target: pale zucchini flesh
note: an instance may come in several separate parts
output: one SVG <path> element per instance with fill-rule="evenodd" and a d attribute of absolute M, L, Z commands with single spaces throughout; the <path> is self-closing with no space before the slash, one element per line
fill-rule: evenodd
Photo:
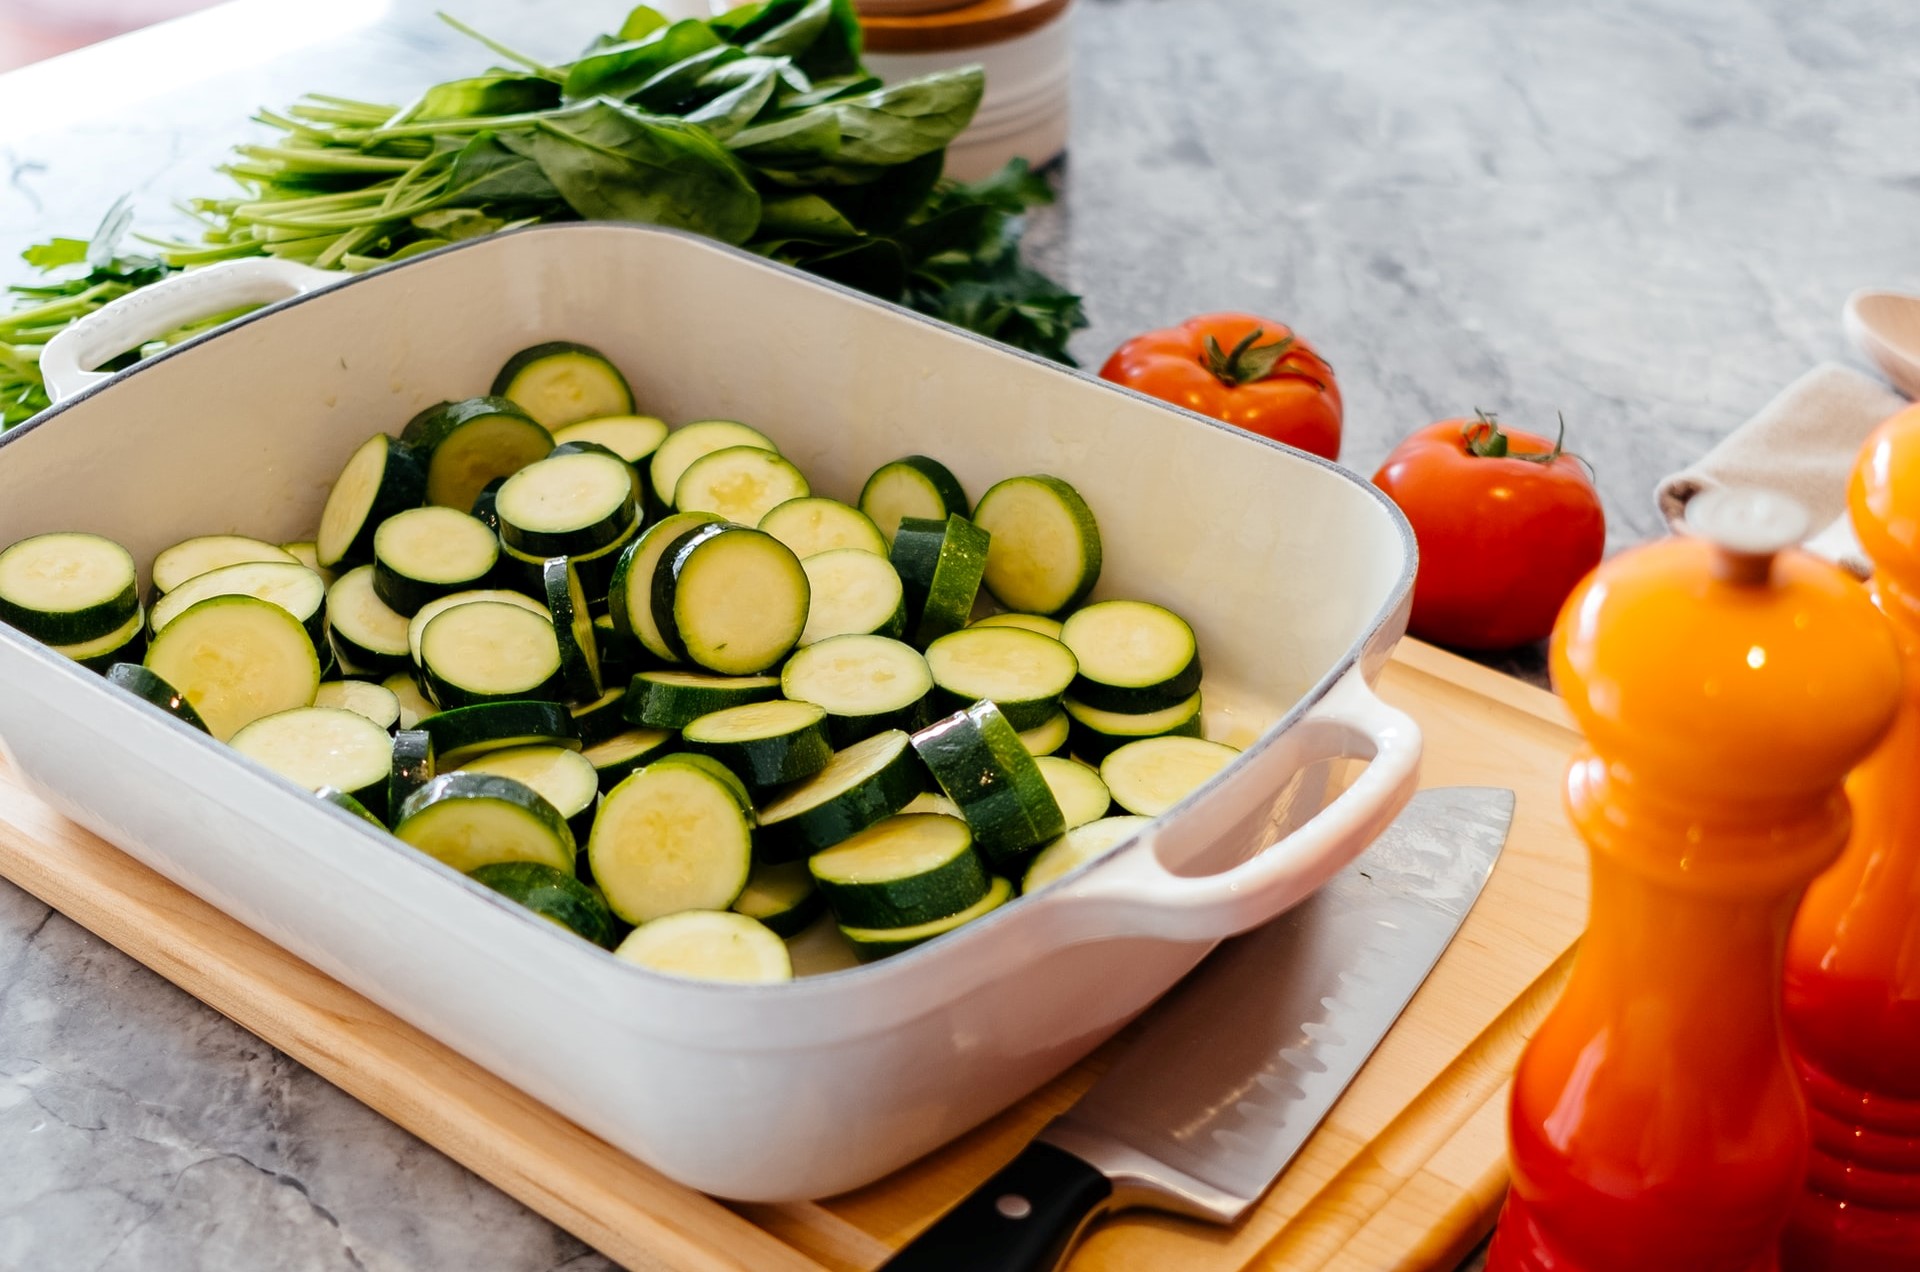
<path fill-rule="evenodd" d="M 1102 545 L 1093 513 L 1074 488 L 1056 477 L 1037 475 L 1006 479 L 988 490 L 976 506 L 973 519 L 990 537 L 984 583 L 993 596 L 1010 610 L 1051 615 L 1070 609 L 1091 593 L 1102 568 Z"/>
<path fill-rule="evenodd" d="M 829 907 L 842 925 L 860 928 L 903 928 L 952 916 L 977 903 L 988 892 L 988 877 L 964 822 L 936 815 L 893 816 L 810 858 L 809 867 Z"/>
<path fill-rule="evenodd" d="M 444 611 L 465 604 L 479 602 L 496 602 L 515 605 L 536 614 L 548 615 L 549 609 L 523 593 L 507 589 L 472 589 L 449 594 L 426 604 L 408 621 L 407 633 L 410 659 L 416 667 L 420 661 L 420 638 L 427 624 Z"/>
<path fill-rule="evenodd" d="M 786 946 L 777 934 L 754 919 L 734 912 L 691 911 L 665 916 L 637 927 L 616 949 L 616 957 L 659 973 L 691 979 L 741 983 L 777 983 L 792 979 L 792 965 Z"/>
<path fill-rule="evenodd" d="M 394 695 L 398 708 L 397 728 L 412 729 L 423 719 L 436 713 L 438 708 L 425 697 L 412 675 L 407 672 L 395 672 L 379 683 Z"/>
<path fill-rule="evenodd" d="M 677 735 L 667 729 L 639 728 L 620 733 L 587 747 L 582 755 L 595 767 L 602 792 L 610 791 L 634 771 L 668 754 L 678 743 Z"/>
<path fill-rule="evenodd" d="M 422 503 L 426 496 L 426 469 L 417 454 L 408 446 L 382 433 L 370 437 L 350 456 L 328 495 L 314 543 L 314 568 L 332 569 L 345 564 L 356 564 L 372 558 L 374 533 L 387 518 Z"/>
<path fill-rule="evenodd" d="M 1125 713 L 1104 710 L 1079 702 L 1070 693 L 1062 702 L 1071 722 L 1070 744 L 1074 753 L 1083 760 L 1098 762 L 1118 746 L 1145 738 L 1164 736 L 1201 737 L 1203 698 L 1198 691 L 1187 699 L 1170 707 L 1151 712 Z"/>
<path fill-rule="evenodd" d="M 763 788 L 798 781 L 822 770 L 830 761 L 832 752 L 825 723 L 825 712 L 815 704 L 786 700 L 773 700 L 724 709 L 692 720 L 682 731 L 682 742 L 688 750 L 711 757 L 723 764 L 751 788 Z"/>
<path fill-rule="evenodd" d="M 986 628 L 970 627 L 939 638 L 928 645 L 925 656 L 940 695 L 937 707 L 952 710 L 982 699 L 996 703 L 1016 730 L 1037 727 L 1059 711 L 1061 697 L 1073 682 L 1078 665 L 1073 655 L 1063 643 L 1035 632 L 1006 627 Z"/>
<path fill-rule="evenodd" d="M 905 928 L 880 929 L 841 927 L 842 934 L 854 948 L 857 957 L 864 962 L 891 956 L 952 932 L 985 916 L 1006 903 L 1012 897 L 1012 884 L 1004 878 L 996 877 L 990 880 L 987 893 L 972 906 L 952 916 Z"/>
<path fill-rule="evenodd" d="M 903 518 L 943 520 L 950 515 L 969 516 L 970 506 L 959 482 L 943 464 L 927 456 L 913 455 L 881 466 L 866 481 L 858 501 L 860 510 L 868 516 L 891 546 Z"/>
<path fill-rule="evenodd" d="M 755 864 L 744 889 L 731 908 L 735 912 L 756 920 L 783 938 L 797 937 L 825 907 L 804 861 L 772 864 Z"/>
<path fill-rule="evenodd" d="M 396 816 L 395 835 L 462 874 L 498 862 L 527 861 L 547 865 L 565 874 L 574 871 L 576 846 L 565 820 L 547 801 L 518 781 L 493 775 L 455 772 L 436 777 L 407 798 Z"/>
<path fill-rule="evenodd" d="M 682 659 L 723 675 L 751 675 L 778 664 L 794 648 L 805 625 L 810 595 L 806 575 L 791 550 L 767 534 L 737 526 L 718 524 L 699 528 L 669 550 L 656 569 L 653 584 L 653 617 L 664 644 Z"/>
<path fill-rule="evenodd" d="M 611 453 L 582 451 L 548 456 L 510 476 L 495 494 L 495 510 L 502 539 L 517 550 L 533 556 L 584 555 L 620 540 L 638 517 L 632 468 Z"/>
<path fill-rule="evenodd" d="M 756 526 L 777 506 L 810 495 L 810 486 L 797 468 L 783 456 L 756 446 L 736 446 L 713 452 L 691 463 L 677 481 L 673 503 L 681 511 L 707 511 L 737 525 Z"/>
<path fill-rule="evenodd" d="M 1061 620 L 1043 615 L 1014 612 L 1003 612 L 979 619 L 973 623 L 972 627 L 1012 627 L 1026 629 L 1059 640 L 1063 627 Z"/>
<path fill-rule="evenodd" d="M 925 775 L 904 731 L 891 730 L 871 736 L 835 753 L 820 772 L 767 798 L 759 810 L 755 841 L 756 856 L 763 861 L 784 861 L 827 849 L 897 813 L 925 789 Z"/>
<path fill-rule="evenodd" d="M 73 645 L 99 640 L 123 628 L 138 610 L 137 570 L 131 554 L 122 546 L 101 536 L 74 532 L 58 532 L 26 538 L 0 551 L 0 620 L 49 645 Z"/>
<path fill-rule="evenodd" d="M 837 500 L 816 496 L 804 496 L 789 500 L 774 507 L 761 518 L 756 526 L 787 544 L 803 562 L 826 551 L 856 549 L 886 557 L 889 544 L 866 514 Z"/>
<path fill-rule="evenodd" d="M 578 441 L 592 442 L 604 446 L 631 465 L 641 465 L 651 456 L 668 434 L 669 429 L 665 422 L 655 417 L 635 415 L 611 415 L 577 421 L 552 430 L 555 443 L 561 445 Z"/>
<path fill-rule="evenodd" d="M 409 660 L 408 618 L 390 609 L 374 589 L 374 566 L 365 564 L 348 571 L 335 581 L 327 593 L 327 626 L 339 659 L 357 672 L 373 672 L 406 665 Z"/>
<path fill-rule="evenodd" d="M 889 559 L 859 548 L 840 548 L 802 557 L 801 564 L 809 583 L 810 601 L 807 618 L 799 643 L 802 648 L 839 635 L 877 635 L 896 639 L 904 633 L 906 616 L 903 586 Z"/>
<path fill-rule="evenodd" d="M 392 763 L 392 741 L 385 729 L 359 713 L 333 707 L 300 707 L 264 717 L 237 731 L 229 741 L 233 749 L 310 791 L 329 786 L 349 793 L 365 805 L 373 795 L 383 804 Z"/>
<path fill-rule="evenodd" d="M 149 620 L 152 631 L 158 635 L 181 613 L 202 600 L 221 595 L 247 595 L 274 604 L 298 619 L 311 638 L 323 638 L 327 587 L 318 574 L 300 565 L 284 562 L 238 563 L 194 577 L 160 598 L 153 607 Z"/>
<path fill-rule="evenodd" d="M 491 392 L 512 401 L 549 430 L 582 420 L 629 413 L 635 407 L 631 390 L 623 375 L 602 353 L 587 346 L 566 342 L 549 342 L 525 349 L 511 357 L 495 378 Z"/>
<path fill-rule="evenodd" d="M 361 715 L 385 731 L 393 730 L 400 722 L 402 708 L 398 696 L 386 685 L 360 680 L 340 680 L 322 683 L 316 692 L 314 707 L 336 708 Z"/>
<path fill-rule="evenodd" d="M 552 698 L 557 694 L 560 653 L 551 619 L 502 602 L 478 602 L 446 610 L 427 625 L 421 636 L 421 663 L 431 697 L 444 708 L 502 701 Z"/>
<path fill-rule="evenodd" d="M 1071 718 L 1063 708 L 1041 724 L 1020 732 L 1019 736 L 1023 746 L 1035 757 L 1054 755 L 1067 746 L 1071 735 Z"/>
<path fill-rule="evenodd" d="M 472 508 L 482 489 L 495 479 L 507 477 L 550 453 L 554 444 L 548 431 L 513 402 L 497 396 L 441 404 L 417 415 L 402 432 L 402 440 L 426 450 L 426 502 L 464 512 Z"/>
<path fill-rule="evenodd" d="M 188 609 L 152 641 L 144 665 L 178 690 L 195 709 L 216 739 L 225 742 L 255 720 L 312 703 L 319 684 L 320 664 L 311 639 L 298 621 L 281 608 L 250 596 L 214 596 Z"/>
<path fill-rule="evenodd" d="M 828 712 L 830 737 L 842 748 L 873 734 L 895 728 L 914 730 L 925 722 L 927 698 L 934 683 L 923 655 L 904 643 L 881 636 L 847 635 L 832 637 L 802 649 L 790 658 L 781 673 L 783 692 L 790 699 L 814 703 Z"/>
<path fill-rule="evenodd" d="M 1063 625 L 1061 639 L 1075 654 L 1080 670 L 1071 692 L 1075 699 L 1095 708 L 1126 713 L 1154 711 L 1177 704 L 1199 689 L 1203 673 L 1196 639 L 1190 624 L 1171 611 L 1147 602 L 1119 600 L 1095 603 L 1073 613 Z"/>
<path fill-rule="evenodd" d="M 676 662 L 680 659 L 666 644 L 653 615 L 654 578 L 665 553 L 688 532 L 719 521 L 712 513 L 673 513 L 646 529 L 624 553 L 615 572 L 609 602 L 616 633 L 637 641 L 650 655 L 665 661 Z"/>
<path fill-rule="evenodd" d="M 395 612 L 411 616 L 433 599 L 478 587 L 492 574 L 499 559 L 500 542 L 484 522 L 466 512 L 446 507 L 421 507 L 397 514 L 381 524 L 374 536 L 375 592 Z"/>
<path fill-rule="evenodd" d="M 1124 815 L 1100 819 L 1071 829 L 1039 852 L 1028 867 L 1021 887 L 1022 895 L 1029 894 L 1092 861 L 1098 860 L 1135 835 L 1152 821 L 1148 817 Z"/>
<path fill-rule="evenodd" d="M 275 561 L 299 564 L 295 557 L 280 547 L 251 537 L 236 535 L 209 535 L 186 540 L 161 551 L 155 558 L 151 570 L 153 590 L 156 596 L 165 594 L 191 578 L 223 567 L 247 562 Z"/>
<path fill-rule="evenodd" d="M 691 422 L 671 432 L 654 451 L 649 467 L 650 479 L 657 498 L 662 506 L 672 504 L 678 482 L 688 467 L 707 454 L 732 447 L 751 446 L 777 452 L 775 444 L 759 431 L 739 422 L 726 420 L 706 420 Z"/>
<path fill-rule="evenodd" d="M 1236 747 L 1195 737 L 1169 736 L 1136 741 L 1119 747 L 1103 758 L 1100 773 L 1119 805 L 1135 815 L 1154 816 L 1166 812 L 1207 782 L 1240 755 Z"/>
<path fill-rule="evenodd" d="M 685 910 L 727 910 L 745 887 L 751 865 L 750 817 L 724 782 L 696 767 L 656 763 L 635 771 L 609 793 L 596 818 L 588 849 L 592 874 L 615 913 L 628 922 L 640 924 Z"/>
<path fill-rule="evenodd" d="M 1104 818 L 1111 807 L 1112 797 L 1100 771 L 1080 761 L 1063 757 L 1049 755 L 1036 758 L 1036 763 L 1060 807 L 1067 830 Z"/>

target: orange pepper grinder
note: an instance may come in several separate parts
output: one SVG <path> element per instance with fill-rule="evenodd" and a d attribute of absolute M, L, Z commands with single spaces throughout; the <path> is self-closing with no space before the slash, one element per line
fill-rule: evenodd
<path fill-rule="evenodd" d="M 1855 532 L 1877 567 L 1871 591 L 1892 625 L 1907 673 L 1899 715 L 1889 739 L 1854 773 L 1848 788 L 1855 814 L 1855 832 L 1838 864 L 1813 884 L 1795 920 L 1787 950 L 1785 996 L 1788 1035 L 1811 1108 L 1812 1151 L 1809 1172 L 1783 1247 L 1783 1265 L 1792 1272 L 1920 1272 L 1920 407 L 1887 420 L 1869 439 L 1853 474 L 1848 500 Z"/>
<path fill-rule="evenodd" d="M 1591 852 L 1589 925 L 1567 989 L 1520 1059 L 1510 1107 L 1511 1191 L 1490 1253 L 1489 1272 L 1775 1272 L 1779 1237 L 1806 1166 L 1808 1116 L 1783 1040 L 1779 981 L 1788 926 L 1804 887 L 1839 855 L 1850 826 L 1842 779 L 1888 729 L 1899 697 L 1900 666 L 1892 635 L 1860 586 L 1835 567 L 1795 548 L 1807 521 L 1797 505 L 1760 491 L 1698 495 L 1688 513 L 1695 536 L 1657 541 L 1602 564 L 1568 598 L 1551 641 L 1551 672 L 1589 743 L 1568 767 L 1565 805 Z"/>

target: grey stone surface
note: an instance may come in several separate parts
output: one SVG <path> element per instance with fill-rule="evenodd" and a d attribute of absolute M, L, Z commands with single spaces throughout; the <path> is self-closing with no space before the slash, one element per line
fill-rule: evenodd
<path fill-rule="evenodd" d="M 1597 469 L 1617 548 L 1658 530 L 1648 492 L 1817 359 L 1848 358 L 1836 317 L 1845 293 L 1863 284 L 1920 286 L 1920 93 L 1920 8 L 1902 0 L 1623 0 L 1619 3 L 1373 0 L 1319 6 L 1263 0 L 1084 0 L 1078 17 L 1073 146 L 1060 201 L 1032 230 L 1039 261 L 1085 292 L 1094 325 L 1074 346 L 1091 367 L 1130 332 L 1206 310 L 1244 307 L 1293 322 L 1334 360 L 1348 401 L 1347 461 L 1368 473 L 1403 432 L 1479 405 L 1536 429 L 1564 410 L 1573 444 Z M 357 1103 L 9 886 L 0 890 L 0 1272 L 78 1269 L 597 1268 L 605 1261 Z M 314 89 L 392 99 L 490 60 L 433 20 L 431 0 L 289 4 L 254 4 L 0 79 L 0 249 L 58 233 L 85 234 L 116 194 L 134 192 L 145 227 L 177 228 L 170 200 L 222 191 L 213 170 L 253 109 Z M 461 0 L 459 14 L 540 56 L 564 57 L 622 6 Z M 1535 654 L 1502 665 L 1537 674 Z"/>

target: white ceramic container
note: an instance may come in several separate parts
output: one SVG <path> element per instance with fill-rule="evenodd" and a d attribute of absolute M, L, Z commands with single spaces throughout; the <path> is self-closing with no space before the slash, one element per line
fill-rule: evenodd
<path fill-rule="evenodd" d="M 1405 623 L 1414 553 L 1407 525 L 1376 491 L 1342 470 L 705 240 L 645 228 L 583 224 L 538 228 L 470 243 L 349 280 L 263 259 L 213 266 L 127 298 L 50 345 L 46 369 L 62 404 L 0 439 L 0 542 L 55 528 L 84 528 L 120 539 L 145 563 L 162 546 L 197 533 L 238 530 L 277 541 L 310 534 L 332 478 L 357 443 L 437 400 L 480 392 L 508 354 L 543 339 L 588 341 L 625 369 L 644 408 L 675 420 L 726 415 L 763 426 L 827 493 L 850 498 L 877 464 L 910 452 L 940 455 L 974 493 L 1005 475 L 1048 471 L 1071 479 L 1099 514 L 1107 555 L 1098 595 L 1152 597 L 1193 618 L 1207 662 L 1211 726 L 1249 742 L 1244 757 L 1115 855 L 946 939 L 878 964 L 761 988 L 663 978 L 594 949 L 0 626 L 0 738 L 22 778 L 69 817 L 598 1134 L 690 1186 L 737 1199 L 778 1200 L 829 1194 L 875 1179 L 988 1117 L 1074 1062 L 1163 992 L 1221 938 L 1261 923 L 1307 896 L 1393 818 L 1415 784 L 1419 732 L 1367 688 Z M 192 314 L 309 292 L 107 378 L 83 369 Z M 1301 793 L 1300 774 L 1340 755 L 1373 757 L 1360 779 L 1324 809 Z"/>

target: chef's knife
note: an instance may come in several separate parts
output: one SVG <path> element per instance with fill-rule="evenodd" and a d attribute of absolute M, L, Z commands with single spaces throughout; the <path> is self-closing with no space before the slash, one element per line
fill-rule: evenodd
<path fill-rule="evenodd" d="M 1371 847 L 1311 898 L 1263 928 L 1225 943 L 1146 1017 L 1141 1031 L 1076 1106 L 1052 1123 L 1016 1159 L 887 1262 L 884 1272 L 1052 1272 L 1092 1221 L 1110 1210 L 1143 1206 L 1219 1223 L 1234 1223 L 1264 1194 L 1340 1096 L 1429 973 L 1477 898 L 1504 844 L 1515 803 L 1511 790 L 1458 787 L 1421 792 Z"/>

